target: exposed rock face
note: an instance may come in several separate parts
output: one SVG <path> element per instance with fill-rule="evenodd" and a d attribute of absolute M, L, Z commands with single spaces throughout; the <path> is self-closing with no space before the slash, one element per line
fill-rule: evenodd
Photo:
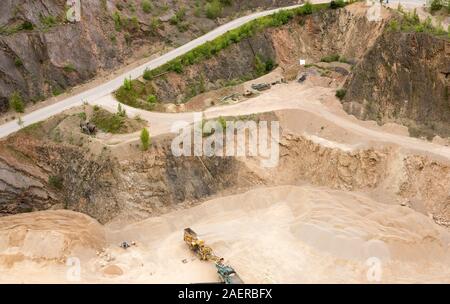
<path fill-rule="evenodd" d="M 65 22 L 65 0 L 44 0 L 40 1 L 28 0 L 19 3 L 13 0 L 0 1 L 0 112 L 8 110 L 8 97 L 17 90 L 26 101 L 36 101 L 60 93 L 66 89 L 90 79 L 102 71 L 109 71 L 122 65 L 127 58 L 133 57 L 136 51 L 143 50 L 147 53 L 153 53 L 164 45 L 185 43 L 218 26 L 217 20 L 209 20 L 203 13 L 197 16 L 195 12 L 196 8 L 194 1 L 152 1 L 151 12 L 145 13 L 141 7 L 141 1 L 110 0 L 100 1 L 82 1 L 82 21 L 74 23 Z M 298 2 L 293 0 L 261 1 L 232 1 L 232 6 L 225 7 L 222 17 L 230 17 L 237 12 L 258 7 L 266 8 L 289 5 Z M 165 13 L 165 4 L 175 12 L 184 10 L 185 14 L 178 23 L 166 21 L 158 23 L 152 22 Z M 33 25 L 33 29 L 13 30 L 27 22 Z M 121 20 L 116 25 L 112 15 L 118 11 Z M 49 26 L 46 17 L 53 17 L 53 23 Z"/>
<path fill-rule="evenodd" d="M 402 203 L 426 214 L 430 214 L 438 221 L 445 224 L 450 222 L 449 200 L 450 168 L 448 164 L 417 155 L 403 155 L 400 151 L 390 148 L 357 149 L 349 151 L 333 147 L 326 147 L 303 136 L 283 133 L 280 150 L 280 161 L 278 166 L 270 170 L 258 166 L 259 158 L 183 157 L 174 157 L 170 149 L 171 137 L 154 137 L 150 150 L 133 157 L 118 159 L 106 149 L 98 155 L 91 154 L 89 148 L 20 133 L 2 142 L 0 157 L 0 215 L 13 214 L 29 211 L 64 208 L 85 213 L 104 223 L 118 216 L 134 219 L 139 219 L 168 212 L 174 209 L 201 201 L 225 191 L 231 193 L 259 185 L 276 185 L 295 184 L 306 181 L 315 185 L 350 191 L 380 192 L 385 199 L 392 199 L 391 203 Z M 60 186 L 52 184 L 50 176 L 57 176 L 61 181 Z"/>
<path fill-rule="evenodd" d="M 284 175 L 289 177 L 288 182 L 295 182 L 292 178 L 297 179 L 301 178 L 317 185 L 324 185 L 331 188 L 343 190 L 369 189 L 377 187 L 384 178 L 388 162 L 387 162 L 389 151 L 370 149 L 363 149 L 350 152 L 339 150 L 341 149 L 324 147 L 319 144 L 313 142 L 307 138 L 289 135 L 285 137 L 284 143 L 282 144 L 280 166 L 278 173 L 282 179 Z"/>
<path fill-rule="evenodd" d="M 112 28 L 100 18 L 105 15 L 100 10 L 100 1 L 83 1 L 83 22 L 73 24 L 60 22 L 47 30 L 20 31 L 11 35 L 0 35 L 0 110 L 5 110 L 7 106 L 7 98 L 15 91 L 19 91 L 25 100 L 38 100 L 61 91 L 68 87 L 76 85 L 94 76 L 99 69 L 110 69 L 118 65 L 122 59 L 122 47 L 114 45 L 107 34 Z M 64 13 L 65 1 L 45 0 L 47 1 L 27 1 L 19 7 L 14 1 L 2 1 L 1 8 L 0 24 L 12 26 L 16 20 L 26 20 L 37 26 L 41 23 L 39 14 L 46 16 L 56 16 L 60 18 Z M 15 18 L 5 12 L 13 10 L 17 7 L 18 11 Z"/>
<path fill-rule="evenodd" d="M 18 152 L 14 156 L 15 150 L 8 150 L 6 145 L 1 148 L 0 165 L 0 215 L 12 214 L 40 210 L 49 209 L 57 203 L 57 196 L 52 190 L 45 187 L 47 180 L 47 175 L 37 167 L 27 161 L 26 156 L 22 155 Z"/>
<path fill-rule="evenodd" d="M 450 41 L 438 38 L 425 33 L 387 32 L 380 36 L 375 45 L 369 51 L 359 65 L 354 69 L 353 74 L 346 84 L 348 89 L 344 102 L 344 110 L 362 119 L 373 119 L 381 123 L 392 122 L 398 122 L 408 126 L 412 135 L 424 135 L 430 138 L 437 134 L 446 137 L 450 136 L 450 126 L 449 122 L 450 112 Z"/>
<path fill-rule="evenodd" d="M 149 152 L 137 159 L 120 161 L 113 157 L 106 148 L 98 155 L 91 154 L 86 147 L 42 138 L 22 132 L 1 143 L 5 147 L 0 154 L 0 215 L 12 214 L 56 208 L 64 208 L 85 213 L 104 223 L 123 212 L 129 216 L 141 218 L 168 211 L 179 203 L 198 201 L 225 189 L 256 184 L 261 181 L 234 158 L 182 157 L 173 157 L 170 148 L 170 139 L 153 139 L 154 143 Z M 52 177 L 57 178 L 58 184 L 52 183 Z M 54 129 L 49 132 L 57 133 Z"/>

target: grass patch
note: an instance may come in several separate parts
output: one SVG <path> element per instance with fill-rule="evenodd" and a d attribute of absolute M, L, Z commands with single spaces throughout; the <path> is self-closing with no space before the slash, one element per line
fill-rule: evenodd
<path fill-rule="evenodd" d="M 75 72 L 77 71 L 74 65 L 70 63 L 71 64 L 66 64 L 63 68 L 64 71 L 69 73 L 71 72 Z"/>
<path fill-rule="evenodd" d="M 105 132 L 114 134 L 125 133 L 125 117 L 117 113 L 114 114 L 102 109 L 98 108 L 94 109 L 93 116 L 91 121 L 101 130 Z"/>
<path fill-rule="evenodd" d="M 148 97 L 154 95 L 154 91 L 150 84 L 145 84 L 140 81 L 136 80 L 126 80 L 122 86 L 115 92 L 115 96 L 119 102 L 137 108 L 141 108 L 149 111 L 153 110 L 156 104 L 156 96 L 154 101 L 152 97 L 149 102 Z"/>
<path fill-rule="evenodd" d="M 20 24 L 15 26 L 0 26 L 0 34 L 5 35 L 9 35 L 22 31 L 27 31 L 32 30 L 34 29 L 34 25 L 29 21 L 25 21 Z"/>

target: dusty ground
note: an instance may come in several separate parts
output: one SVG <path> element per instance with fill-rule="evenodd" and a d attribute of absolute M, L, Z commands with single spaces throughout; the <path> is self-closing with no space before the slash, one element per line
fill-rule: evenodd
<path fill-rule="evenodd" d="M 87 239 L 84 251 L 73 251 L 66 255 L 79 257 L 81 261 L 81 282 L 101 282 L 188 283 L 217 281 L 214 264 L 207 262 L 201 262 L 192 254 L 182 240 L 183 227 L 191 227 L 215 249 L 215 253 L 226 258 L 236 269 L 246 283 L 374 282 L 449 282 L 450 275 L 449 258 L 450 233 L 425 216 L 406 207 L 390 206 L 373 201 L 362 194 L 343 192 L 305 185 L 255 189 L 244 194 L 216 199 L 190 209 L 176 212 L 123 227 L 105 227 L 107 244 L 96 257 L 92 255 L 92 247 L 96 247 L 101 239 L 101 229 L 87 229 L 82 225 L 83 217 L 74 213 L 69 220 L 60 212 L 44 212 L 34 215 L 40 218 L 39 225 L 21 224 L 28 227 L 24 243 L 12 242 L 10 234 L 10 251 L 27 252 L 26 257 L 19 260 L 8 259 L 3 252 L 1 256 L 1 282 L 47 282 L 66 283 L 71 268 L 57 259 L 64 256 L 58 246 L 47 247 L 48 242 L 33 242 L 37 236 L 45 236 L 45 241 L 51 238 L 45 233 L 46 227 L 50 228 L 54 237 L 71 234 L 73 238 Z M 0 219 L 0 226 L 12 225 L 29 214 Z M 136 245 L 126 250 L 118 246 L 124 240 L 135 241 Z M 54 263 L 35 261 L 45 256 Z M 371 261 L 379 263 L 375 275 Z M 3 244 L 9 238 L 2 233 L 0 240 Z M 33 246 L 33 252 L 26 250 L 31 242 Z"/>

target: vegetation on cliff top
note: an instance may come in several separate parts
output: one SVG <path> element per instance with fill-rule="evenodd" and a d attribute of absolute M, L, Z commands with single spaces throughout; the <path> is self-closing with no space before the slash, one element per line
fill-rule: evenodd
<path fill-rule="evenodd" d="M 389 24 L 388 29 L 392 31 L 416 32 L 421 33 L 426 33 L 444 38 L 450 38 L 449 29 L 445 30 L 441 24 L 434 26 L 430 17 L 427 17 L 425 21 L 421 21 L 415 9 L 413 11 L 409 12 L 404 11 L 400 4 L 397 9 L 401 16 L 392 20 Z"/>
<path fill-rule="evenodd" d="M 169 72 L 183 73 L 186 67 L 196 64 L 213 57 L 223 50 L 233 44 L 238 43 L 244 39 L 249 38 L 265 29 L 272 27 L 278 27 L 286 24 L 296 16 L 308 15 L 318 11 L 331 8 L 334 9 L 342 7 L 349 3 L 342 0 L 337 0 L 330 3 L 318 4 L 312 4 L 308 2 L 302 6 L 288 10 L 281 10 L 276 13 L 253 20 L 235 29 L 231 30 L 211 41 L 209 41 L 153 70 L 146 70 L 143 75 L 143 78 L 148 81 L 161 76 Z M 128 105 L 149 110 L 154 110 L 155 103 L 153 99 L 149 102 L 142 102 L 143 98 L 150 101 L 150 95 L 154 93 L 146 90 L 150 87 L 137 80 L 131 81 L 132 87 L 130 88 L 129 83 L 124 83 L 115 93 L 116 98 L 121 102 Z M 275 63 L 270 59 L 263 60 L 256 56 L 255 60 L 256 76 L 260 76 L 265 73 L 271 70 L 275 67 Z"/>

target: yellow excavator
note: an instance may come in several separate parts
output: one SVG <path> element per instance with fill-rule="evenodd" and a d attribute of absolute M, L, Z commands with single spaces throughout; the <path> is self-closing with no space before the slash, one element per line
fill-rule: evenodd
<path fill-rule="evenodd" d="M 219 257 L 214 254 L 212 248 L 206 245 L 204 241 L 200 239 L 196 233 L 190 228 L 184 228 L 184 240 L 192 251 L 203 261 L 211 261 L 215 262 L 216 269 L 220 279 L 221 279 L 222 283 L 229 284 L 242 284 L 244 283 L 240 278 L 232 267 L 228 265 L 224 264 L 224 259 Z"/>

